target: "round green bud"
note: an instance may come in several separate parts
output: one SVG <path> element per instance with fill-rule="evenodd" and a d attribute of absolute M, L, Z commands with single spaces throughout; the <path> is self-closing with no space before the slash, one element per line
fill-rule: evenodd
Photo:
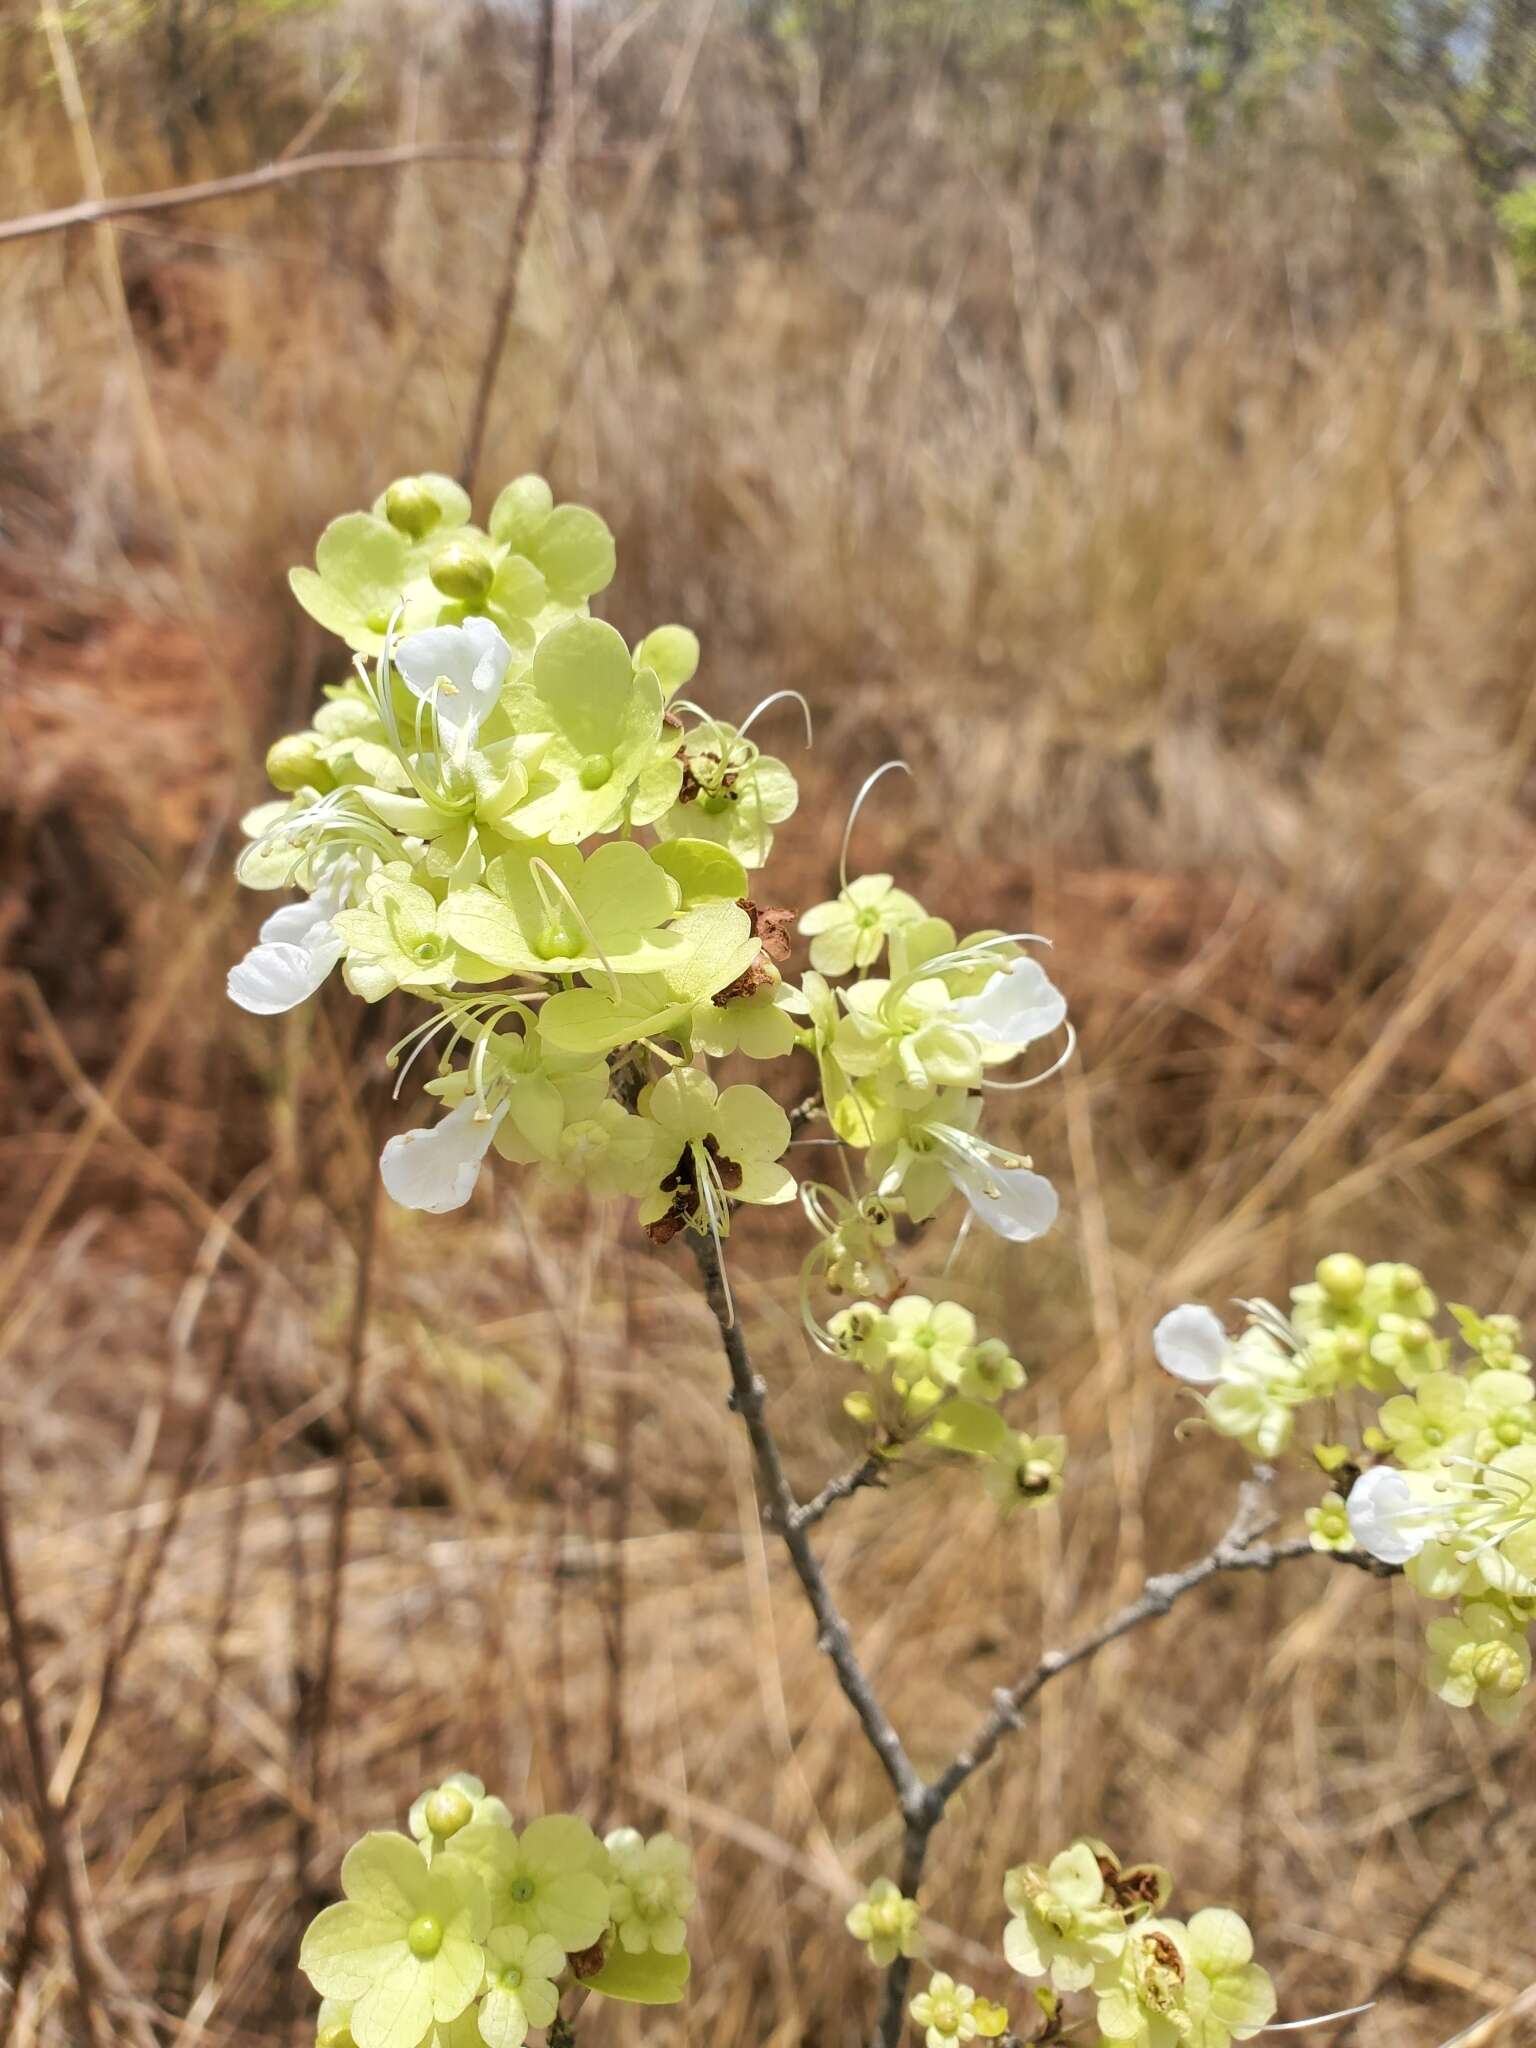
<path fill-rule="evenodd" d="M 1393 1291 L 1401 1297 L 1412 1297 L 1423 1287 L 1423 1276 L 1419 1269 L 1409 1264 L 1403 1263 L 1395 1267 L 1392 1278 Z"/>
<path fill-rule="evenodd" d="M 1358 1332 L 1346 1330 L 1337 1333 L 1335 1341 L 1335 1353 L 1340 1362 L 1347 1365 L 1358 1363 L 1365 1354 L 1366 1347 L 1364 1340 Z"/>
<path fill-rule="evenodd" d="M 411 477 L 397 480 L 389 486 L 384 496 L 386 517 L 391 525 L 413 539 L 421 539 L 441 520 L 441 508 L 432 492 L 420 478 Z"/>
<path fill-rule="evenodd" d="M 354 2037 L 347 2022 L 338 2022 L 328 2026 L 317 2035 L 316 2048 L 356 2048 Z"/>
<path fill-rule="evenodd" d="M 407 1930 L 407 1943 L 413 1955 L 420 1960 L 430 1960 L 438 1954 L 443 1941 L 443 1929 L 440 1921 L 434 1914 L 426 1913 L 414 1918 Z"/>
<path fill-rule="evenodd" d="M 582 789 L 593 791 L 603 787 L 612 778 L 613 766 L 611 756 L 597 752 L 582 760 L 578 773 Z"/>
<path fill-rule="evenodd" d="M 1316 1280 L 1333 1303 L 1339 1306 L 1348 1306 L 1358 1299 L 1366 1284 L 1366 1270 L 1363 1262 L 1353 1254 L 1337 1253 L 1323 1258 L 1316 1267 Z"/>
<path fill-rule="evenodd" d="M 436 587 L 448 598 L 473 603 L 483 599 L 491 587 L 495 573 L 492 563 L 480 548 L 469 542 L 455 541 L 447 544 L 434 555 L 430 569 L 431 578 Z"/>
<path fill-rule="evenodd" d="M 426 1802 L 425 1817 L 429 1828 L 435 1837 L 443 1839 L 455 1834 L 472 1819 L 474 1810 L 471 1800 L 460 1788 L 451 1786 L 441 1788 L 432 1794 Z"/>
<path fill-rule="evenodd" d="M 1433 1332 L 1427 1324 L 1419 1319 L 1408 1319 L 1399 1333 L 1399 1339 L 1405 1350 L 1416 1351 L 1426 1348 L 1433 1340 Z"/>
<path fill-rule="evenodd" d="M 275 788 L 286 793 L 292 793 L 306 787 L 328 790 L 334 786 L 334 776 L 321 757 L 322 740 L 314 732 L 301 732 L 283 736 L 274 742 L 266 754 L 265 765 L 268 778 Z"/>

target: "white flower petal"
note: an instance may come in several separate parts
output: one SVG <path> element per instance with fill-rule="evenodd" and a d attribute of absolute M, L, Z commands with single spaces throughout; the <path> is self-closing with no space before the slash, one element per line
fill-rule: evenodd
<path fill-rule="evenodd" d="M 284 943 L 307 947 L 318 929 L 327 925 L 334 906 L 308 898 L 282 906 L 266 918 L 260 929 L 260 940 L 265 943 Z"/>
<path fill-rule="evenodd" d="M 1218 1382 L 1232 1353 L 1232 1344 L 1219 1318 L 1209 1307 L 1199 1304 L 1184 1304 L 1166 1314 L 1155 1327 L 1152 1339 L 1154 1352 L 1160 1365 L 1171 1374 L 1193 1385 L 1209 1385 Z"/>
<path fill-rule="evenodd" d="M 1066 1020 L 1067 1002 L 1035 960 L 1026 957 L 1015 960 L 977 995 L 961 999 L 955 1005 L 951 1016 L 985 1045 L 1027 1046 L 1051 1034 Z"/>
<path fill-rule="evenodd" d="M 1059 1199 L 1049 1180 L 1027 1169 L 994 1167 L 968 1158 L 953 1157 L 946 1160 L 946 1169 L 954 1186 L 962 1193 L 977 1217 L 990 1230 L 1009 1241 L 1022 1243 L 1034 1240 L 1051 1228 L 1059 1213 Z"/>
<path fill-rule="evenodd" d="M 511 657 L 511 647 L 491 621 L 475 617 L 458 626 L 430 628 L 411 635 L 394 645 L 393 663 L 414 695 L 434 701 L 440 726 L 456 734 L 472 735 L 496 704 Z M 451 688 L 438 687 L 444 680 Z"/>
<path fill-rule="evenodd" d="M 1433 1508 L 1416 1496 L 1403 1473 L 1387 1465 L 1370 1468 L 1355 1483 L 1347 1499 L 1347 1513 L 1352 1536 L 1361 1549 L 1385 1564 L 1402 1565 L 1418 1555 L 1432 1535 L 1436 1518 Z"/>
<path fill-rule="evenodd" d="M 324 922 L 312 930 L 307 944 L 297 944 L 287 941 L 264 941 L 255 946 L 229 971 L 226 991 L 233 1002 L 255 1015 L 275 1015 L 294 1008 L 316 992 L 342 956 L 345 942 Z"/>
<path fill-rule="evenodd" d="M 480 1115 L 478 1102 L 471 1096 L 435 1125 L 408 1131 L 389 1139 L 381 1152 L 380 1169 L 387 1193 L 402 1206 L 435 1214 L 446 1213 L 463 1206 L 472 1196 L 484 1158 L 506 1109 L 505 1103 L 489 1117 Z"/>

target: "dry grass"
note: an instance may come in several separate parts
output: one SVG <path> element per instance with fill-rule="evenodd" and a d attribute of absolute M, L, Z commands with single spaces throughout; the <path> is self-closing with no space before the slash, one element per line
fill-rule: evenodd
<path fill-rule="evenodd" d="M 1170 1299 L 1278 1289 L 1333 1244 L 1417 1259 L 1448 1294 L 1529 1313 L 1536 1290 L 1532 1053 L 1536 408 L 1512 362 L 1479 209 L 1447 160 L 1366 136 L 1337 94 L 1301 94 L 1283 123 L 1185 146 L 1133 107 L 1096 117 L 948 101 L 936 77 L 829 112 L 800 175 L 757 58 L 716 22 L 658 173 L 619 240 L 628 163 L 650 133 L 690 27 L 676 8 L 642 15 L 621 54 L 584 24 L 486 454 L 491 479 L 537 462 L 613 520 L 623 568 L 605 609 L 627 631 L 680 615 L 704 632 L 710 700 L 731 711 L 792 685 L 818 713 L 802 827 L 774 871 L 787 901 L 822 890 L 847 790 L 893 749 L 920 770 L 914 794 L 872 808 L 861 846 L 944 910 L 1053 931 L 1084 1054 L 1067 1086 L 1031 1100 L 1030 1146 L 1067 1192 L 1064 1225 L 1027 1257 L 962 1253 L 964 1281 L 1035 1368 L 1020 1410 L 1073 1435 L 1073 1481 L 1060 1510 L 1002 1529 L 958 1475 L 853 1500 L 823 1530 L 827 1566 L 921 1766 L 943 1759 L 1003 1679 L 1219 1530 L 1242 1463 L 1230 1446 L 1176 1441 L 1144 1333 Z M 133 357 L 85 237 L 53 237 L 0 253 L 0 740 L 6 763 L 0 1305 L 5 1476 L 59 1789 L 70 1787 L 114 2043 L 303 2040 L 290 1967 L 304 1887 L 437 1770 L 468 1762 L 519 1798 L 662 1819 L 692 1834 L 704 1877 L 694 1996 L 661 2022 L 605 2011 L 594 2040 L 838 2045 L 859 2039 L 869 1989 L 839 1925 L 843 1900 L 892 1854 L 891 1819 L 756 1509 L 710 1323 L 675 1256 L 647 1253 L 617 1216 L 550 1202 L 505 1176 L 465 1223 L 381 1217 L 329 1732 L 313 1730 L 360 1225 L 379 1037 L 342 1001 L 276 1028 L 234 1016 L 216 991 L 256 914 L 219 882 L 262 742 L 301 717 L 324 667 L 279 582 L 324 519 L 403 469 L 454 462 L 516 174 L 468 166 L 322 186 L 119 231 Z M 1406 1593 L 1303 1563 L 1272 1581 L 1229 1582 L 1051 1691 L 942 1837 L 930 1884 L 935 1956 L 997 1994 L 1000 1872 L 1088 1826 L 1253 1914 L 1291 2016 L 1347 2003 L 1401 1961 L 1402 1982 L 1357 2036 L 1369 2048 L 1421 2048 L 1518 1996 L 1532 1978 L 1530 1830 L 1489 1824 L 1523 1756 L 1424 1697 Z M 324 138 L 515 132 L 526 101 L 522 36 L 489 14 L 446 27 L 409 10 L 273 30 L 260 86 L 166 142 L 143 49 L 84 55 L 108 189 L 233 168 L 282 147 L 362 54 Z M 850 1455 L 834 1382 L 797 1340 L 787 1226 L 743 1228 L 733 1265 L 796 1481 L 809 1489 Z M 16 45 L 0 156 L 10 211 L 75 197 L 80 171 L 34 49 Z M 3 1898 L 13 1924 L 37 1867 L 15 1713 L 4 1710 Z M 16 2017 L 18 2042 L 72 2042 L 66 1946 L 50 1920 Z M 132 1617 L 140 1622 L 98 1720 L 99 1681 Z"/>

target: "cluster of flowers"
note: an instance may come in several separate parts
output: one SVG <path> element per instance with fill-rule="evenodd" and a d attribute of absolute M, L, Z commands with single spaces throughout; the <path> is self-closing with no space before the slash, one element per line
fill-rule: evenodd
<path fill-rule="evenodd" d="M 1033 1436 L 1010 1427 L 997 1408 L 1004 1397 L 1026 1384 L 1026 1369 L 999 1338 L 978 1340 L 976 1317 L 961 1304 L 904 1293 L 885 1305 L 866 1299 L 835 1312 L 826 1328 L 837 1354 L 862 1368 L 867 1384 L 844 1399 L 844 1409 L 870 1431 L 872 1446 L 881 1457 L 896 1457 L 905 1443 L 917 1441 L 984 1460 L 988 1489 L 1005 1513 L 1022 1506 L 1040 1506 L 1060 1493 L 1067 1449 L 1065 1436 Z"/>
<path fill-rule="evenodd" d="M 1092 1992 L 1100 2041 L 1132 2048 L 1225 2048 L 1266 2028 L 1277 2008 L 1270 1976 L 1253 1961 L 1253 1941 L 1244 1919 L 1229 1909 L 1206 1908 L 1181 1921 L 1163 1913 L 1173 1885 L 1168 1871 L 1153 1865 L 1124 1866 L 1103 1842 L 1084 1837 L 1045 1864 L 1022 1864 L 1007 1872 L 1003 1896 L 1010 1915 L 1002 1943 L 1008 1965 L 1023 1978 L 1050 1980 L 1034 1992 L 1052 2037 L 1061 2030 L 1059 1994 Z M 930 2048 L 1000 2036 L 1009 2026 L 1008 2011 L 943 1973 L 934 1973 L 909 2007 Z M 846 1924 L 878 1967 L 920 1953 L 918 1907 L 887 1880 L 879 1880 L 848 1914 Z"/>
<path fill-rule="evenodd" d="M 484 530 L 471 524 L 469 498 L 447 478 L 427 474 L 394 482 L 371 509 L 334 520 L 291 585 L 303 606 L 354 650 L 354 675 L 329 689 L 311 727 L 272 746 L 268 774 L 284 796 L 250 814 L 239 876 L 252 887 L 306 892 L 274 913 L 228 980 L 233 1000 L 264 1015 L 301 1003 L 338 965 L 349 988 L 370 1003 L 401 989 L 429 1007 L 391 1056 L 436 1045 L 439 1122 L 390 1139 L 380 1164 L 389 1193 L 409 1207 L 442 1213 L 468 1201 L 489 1150 L 564 1182 L 639 1199 L 641 1221 L 660 1242 L 684 1228 L 723 1237 L 735 1204 L 791 1201 L 790 1122 L 768 1092 L 748 1084 L 717 1089 L 706 1062 L 736 1053 L 761 1062 L 806 1049 L 819 1063 L 822 1109 L 842 1146 L 867 1155 L 867 1196 L 920 1222 L 956 1187 L 986 1225 L 1018 1242 L 1047 1229 L 1058 1206 L 1049 1182 L 977 1132 L 984 1088 L 992 1072 L 1065 1023 L 1065 1003 L 1013 936 L 957 934 L 883 876 L 846 879 L 836 899 L 805 914 L 813 966 L 797 989 L 782 977 L 794 914 L 754 901 L 749 886 L 799 795 L 788 767 L 760 751 L 749 730 L 784 691 L 735 728 L 680 695 L 698 667 L 699 643 L 685 627 L 663 625 L 633 647 L 587 608 L 615 571 L 613 538 L 594 512 L 555 502 L 544 480 L 525 475 L 500 492 Z M 811 1187 L 806 1207 L 825 1240 L 814 1257 L 828 1274 L 856 1262 L 859 1223 L 844 1231 L 832 1192 Z M 890 945 L 889 975 L 871 974 Z"/>
<path fill-rule="evenodd" d="M 1536 1386 L 1516 1320 L 1451 1304 L 1462 1352 L 1433 1326 L 1440 1305 L 1415 1267 L 1334 1254 L 1320 1261 L 1313 1281 L 1294 1289 L 1288 1319 L 1267 1303 L 1250 1303 L 1245 1330 L 1232 1339 L 1210 1309 L 1188 1304 L 1162 1319 L 1153 1338 L 1158 1360 L 1179 1378 L 1210 1391 L 1201 1396 L 1208 1423 L 1268 1459 L 1291 1443 L 1297 1410 L 1315 1401 L 1327 1428 L 1313 1452 L 1334 1486 L 1307 1518 L 1317 1549 L 1361 1552 L 1404 1571 L 1423 1597 L 1453 1603 L 1453 1612 L 1428 1624 L 1428 1683 L 1449 1705 L 1480 1708 L 1499 1723 L 1514 1720 L 1529 1693 L 1532 1663 L 1528 1632 L 1536 1615 Z M 1359 1397 L 1384 1396 L 1366 1421 Z"/>
<path fill-rule="evenodd" d="M 642 2004 L 672 2003 L 681 1998 L 689 1976 L 684 1924 L 695 1898 L 687 1850 L 665 1832 L 647 1840 L 628 1827 L 600 1839 L 578 1816 L 550 1814 L 515 1832 L 508 1808 L 468 1774 L 455 1774 L 420 1796 L 410 1810 L 410 1834 L 369 1832 L 350 1850 L 341 1867 L 344 1900 L 321 1911 L 304 1935 L 299 1964 L 321 1997 L 316 2048 L 520 2048 L 531 2030 L 557 2027 L 562 1994 L 573 1989 Z"/>

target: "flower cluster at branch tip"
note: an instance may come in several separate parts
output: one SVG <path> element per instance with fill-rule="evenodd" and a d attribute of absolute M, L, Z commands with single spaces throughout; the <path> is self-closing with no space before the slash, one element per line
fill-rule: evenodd
<path fill-rule="evenodd" d="M 1156 1355 L 1166 1370 L 1198 1389 L 1206 1422 L 1264 1459 L 1290 1447 L 1304 1409 L 1317 1418 L 1312 1455 L 1331 1483 L 1321 1502 L 1306 1515 L 1311 1542 L 1319 1551 L 1357 1552 L 1403 1571 L 1424 1598 L 1452 1603 L 1452 1612 L 1428 1624 L 1428 1683 L 1443 1701 L 1510 1723 L 1531 1694 L 1530 1626 L 1536 1615 L 1536 1385 L 1515 1319 L 1450 1305 L 1460 1344 L 1435 1327 L 1440 1305 L 1416 1267 L 1335 1253 L 1319 1261 L 1313 1280 L 1293 1289 L 1289 1316 L 1262 1300 L 1246 1304 L 1245 1329 L 1231 1338 L 1212 1310 L 1192 1303 L 1169 1312 L 1153 1332 Z"/>
<path fill-rule="evenodd" d="M 1056 2014 L 1056 1994 L 1092 1993 L 1100 2042 L 1136 2048 L 1222 2048 L 1264 2030 L 1277 2008 L 1269 1975 L 1253 1961 L 1253 1941 L 1243 1918 L 1227 1908 L 1204 1908 L 1183 1921 L 1164 1913 L 1173 1885 L 1168 1871 L 1151 1864 L 1124 1866 L 1104 1843 L 1084 1837 L 1045 1864 L 1023 1864 L 1008 1871 L 1003 1898 L 1011 1916 L 1003 1938 L 1008 1964 L 1024 1978 L 1048 1979 L 1052 1990 L 1036 1993 L 1051 2018 Z"/>
<path fill-rule="evenodd" d="M 545 1815 L 517 1833 L 507 1807 L 468 1774 L 456 1774 L 421 1795 L 410 1810 L 410 1835 L 376 1831 L 361 1838 L 341 1865 L 344 1900 L 321 1911 L 304 1935 L 299 1964 L 321 1997 L 316 2048 L 519 2048 L 531 2032 L 551 2027 L 565 1992 L 579 1988 L 637 2004 L 673 2003 L 682 1997 L 689 1975 L 684 1921 L 695 1900 L 687 1849 L 666 1833 L 647 1839 L 625 1827 L 600 1840 L 586 1822 L 572 1815 Z"/>
<path fill-rule="evenodd" d="M 845 848 L 839 895 L 801 918 L 814 965 L 798 988 L 783 978 L 795 915 L 766 904 L 751 881 L 799 798 L 790 768 L 760 749 L 751 729 L 788 691 L 733 726 L 686 697 L 701 651 L 688 628 L 662 625 L 633 646 L 588 608 L 615 573 L 614 540 L 601 518 L 527 475 L 505 486 L 482 529 L 457 484 L 432 473 L 396 480 L 369 508 L 334 519 L 291 584 L 300 604 L 353 650 L 354 674 L 328 689 L 310 727 L 275 742 L 266 765 L 282 797 L 250 813 L 239 875 L 251 888 L 305 892 L 265 920 L 258 943 L 228 976 L 231 998 L 258 1015 L 285 1011 L 314 993 L 334 970 L 370 1004 L 399 991 L 426 1007 L 390 1057 L 435 1049 L 440 1120 L 389 1140 L 380 1165 L 392 1197 L 434 1214 L 468 1202 L 491 1150 L 564 1184 L 635 1197 L 653 1239 L 689 1230 L 723 1239 L 735 1206 L 792 1200 L 791 1125 L 768 1093 L 746 1082 L 718 1090 L 705 1063 L 734 1054 L 762 1063 L 809 1051 L 822 1077 L 820 1109 L 846 1150 L 865 1155 L 867 1185 L 854 1207 L 923 1221 L 956 1189 L 983 1223 L 1015 1242 L 1039 1236 L 1056 1215 L 1055 1193 L 1025 1160 L 977 1134 L 982 1093 L 1002 1067 L 1065 1024 L 1064 1001 L 1014 937 L 989 932 L 963 939 L 885 876 L 847 878 Z M 833 1286 L 881 1277 L 878 1251 L 828 1218 L 815 1258 Z"/>
<path fill-rule="evenodd" d="M 861 1369 L 866 1383 L 844 1399 L 844 1410 L 869 1430 L 872 1449 L 883 1461 L 897 1458 L 908 1443 L 921 1443 L 982 1461 L 989 1489 L 1002 1511 L 1042 1506 L 1060 1492 L 1068 1447 L 1063 1435 L 1034 1436 L 1010 1427 L 997 1405 L 1026 1382 L 1026 1370 L 999 1338 L 978 1339 L 976 1317 L 959 1303 L 903 1293 L 886 1306 L 864 1299 L 834 1312 L 825 1328 L 830 1350 Z"/>

